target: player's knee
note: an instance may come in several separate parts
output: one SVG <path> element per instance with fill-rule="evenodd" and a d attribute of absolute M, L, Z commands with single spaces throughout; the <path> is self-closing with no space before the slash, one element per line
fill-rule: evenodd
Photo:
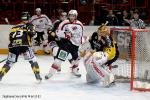
<path fill-rule="evenodd" d="M 69 61 L 72 60 L 72 55 L 69 53 L 67 58 Z"/>
<path fill-rule="evenodd" d="M 37 60 L 35 56 L 33 58 L 29 59 L 29 62 L 37 62 Z"/>
<path fill-rule="evenodd" d="M 59 52 L 59 47 L 54 47 L 53 50 L 53 56 L 57 56 L 57 55 Z"/>

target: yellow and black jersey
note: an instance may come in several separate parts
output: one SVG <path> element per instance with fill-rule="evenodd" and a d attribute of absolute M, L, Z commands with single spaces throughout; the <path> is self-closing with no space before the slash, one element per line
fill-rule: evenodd
<path fill-rule="evenodd" d="M 119 54 L 118 47 L 117 49 L 117 44 L 113 39 L 111 36 L 107 35 L 105 37 L 101 37 L 100 41 L 98 38 L 98 33 L 96 32 L 94 32 L 91 37 L 89 41 L 93 50 L 96 50 L 98 53 L 98 51 L 102 51 L 107 52 L 108 56 L 108 60 L 111 60 L 116 57 L 118 58 Z"/>
<path fill-rule="evenodd" d="M 94 32 L 89 40 L 90 44 L 92 49 L 98 51 L 103 51 L 104 45 L 103 41 L 99 40 L 98 39 L 98 33 L 96 32 Z"/>
<path fill-rule="evenodd" d="M 26 25 L 27 24 L 21 24 L 23 25 L 18 25 L 12 28 L 10 34 L 9 35 L 10 45 L 9 43 L 9 48 L 21 46 L 31 46 L 31 39 L 35 34 L 34 30 L 33 30 Z"/>
<path fill-rule="evenodd" d="M 111 40 L 111 42 L 110 44 L 107 40 L 108 43 L 107 44 L 109 45 L 103 48 L 104 52 L 107 52 L 108 56 L 108 63 L 109 61 L 108 66 L 110 62 L 110 65 L 112 63 L 117 60 L 117 59 L 119 56 L 119 52 L 118 47 L 116 41 L 114 41 L 114 39 L 110 36 L 109 35 L 109 40 Z"/>

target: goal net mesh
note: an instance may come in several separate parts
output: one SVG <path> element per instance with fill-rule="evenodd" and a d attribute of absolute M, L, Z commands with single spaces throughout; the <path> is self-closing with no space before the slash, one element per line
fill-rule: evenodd
<path fill-rule="evenodd" d="M 112 69 L 112 70 L 116 77 L 116 80 L 120 82 L 130 82 L 131 86 L 130 87 L 131 90 L 137 90 L 150 91 L 150 38 L 149 40 L 150 34 L 150 30 L 146 29 L 136 29 L 130 30 L 132 29 L 118 28 L 111 28 L 111 33 L 118 45 L 118 48 L 120 53 L 119 58 L 114 64 L 118 65 L 118 68 L 116 68 Z"/>

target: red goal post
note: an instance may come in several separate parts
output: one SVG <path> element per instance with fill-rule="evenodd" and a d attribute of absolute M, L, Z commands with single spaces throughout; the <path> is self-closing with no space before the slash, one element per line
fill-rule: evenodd
<path fill-rule="evenodd" d="M 116 41 L 118 45 L 118 48 L 120 53 L 119 60 L 115 63 L 119 65 L 118 69 L 115 69 L 114 73 L 117 77 L 118 78 L 122 78 L 122 80 L 129 79 L 130 79 L 130 90 L 146 91 L 150 91 L 150 38 L 150 29 L 138 29 L 120 28 L 111 28 L 110 30 L 111 34 Z"/>

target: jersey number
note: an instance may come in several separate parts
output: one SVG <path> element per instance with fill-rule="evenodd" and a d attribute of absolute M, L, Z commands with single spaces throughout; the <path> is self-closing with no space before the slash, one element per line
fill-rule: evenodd
<path fill-rule="evenodd" d="M 12 36 L 12 38 L 16 38 L 24 36 L 23 35 L 23 30 L 19 30 L 15 32 L 14 33 Z M 14 44 L 18 44 L 18 45 L 22 44 L 22 40 L 21 39 L 17 39 L 13 41 Z"/>
<path fill-rule="evenodd" d="M 12 37 L 14 38 L 17 37 L 21 37 L 23 34 L 23 30 L 19 30 L 15 32 L 14 33 Z"/>

